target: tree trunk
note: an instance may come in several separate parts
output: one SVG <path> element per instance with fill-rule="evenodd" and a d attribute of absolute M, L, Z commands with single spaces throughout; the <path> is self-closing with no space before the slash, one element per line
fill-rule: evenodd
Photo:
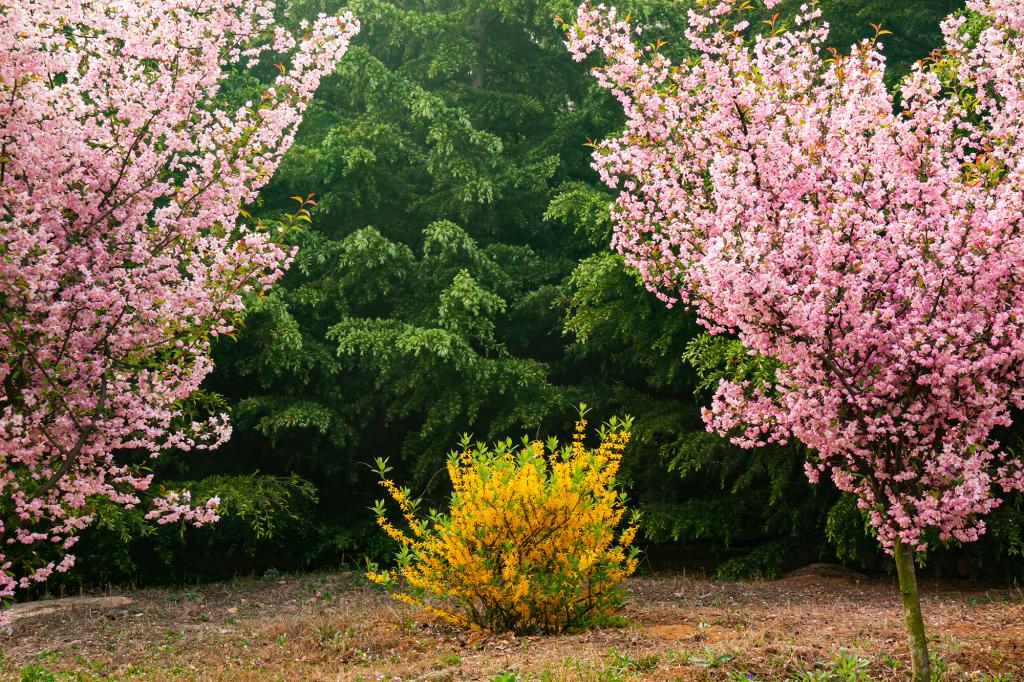
<path fill-rule="evenodd" d="M 482 9 L 473 16 L 474 41 L 475 55 L 475 67 L 471 76 L 471 87 L 475 90 L 482 90 L 485 82 L 485 65 L 484 58 L 486 23 Z"/>
<path fill-rule="evenodd" d="M 912 659 L 912 682 L 931 682 L 930 661 L 927 648 L 927 642 L 920 604 L 920 598 L 917 585 L 914 561 L 914 551 L 897 539 L 894 548 L 894 553 L 899 583 L 900 593 L 904 610 L 904 620 L 908 633 Z"/>

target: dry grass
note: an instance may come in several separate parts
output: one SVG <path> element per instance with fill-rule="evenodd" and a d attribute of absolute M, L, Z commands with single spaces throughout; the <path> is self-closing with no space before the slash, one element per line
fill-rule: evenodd
<path fill-rule="evenodd" d="M 875 680 L 905 680 L 907 676 L 899 607 L 892 580 L 811 573 L 769 582 L 726 583 L 664 574 L 632 580 L 624 616 L 630 625 L 557 637 L 466 634 L 426 619 L 370 587 L 356 574 L 290 576 L 274 581 L 247 579 L 186 589 L 151 589 L 127 593 L 131 603 L 85 600 L 19 617 L 3 646 L 0 679 L 18 679 L 27 666 L 42 666 L 57 679 L 222 680 L 489 680 L 503 672 L 516 672 L 520 679 L 561 680 L 724 680 L 730 671 L 753 674 L 758 680 L 776 680 L 813 666 L 845 647 L 868 659 Z M 980 674 L 1013 673 L 1013 679 L 1024 682 L 1024 596 L 1016 589 L 949 584 L 924 584 L 926 617 L 934 640 L 932 649 L 948 664 L 948 679 L 983 679 Z"/>

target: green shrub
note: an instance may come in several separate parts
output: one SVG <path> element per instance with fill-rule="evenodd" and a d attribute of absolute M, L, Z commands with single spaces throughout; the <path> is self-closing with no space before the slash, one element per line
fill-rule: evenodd
<path fill-rule="evenodd" d="M 166 489 L 189 489 L 194 500 L 204 500 L 215 496 L 220 498 L 220 521 L 197 528 L 186 522 L 159 525 L 144 518 L 149 508 L 148 499 L 134 509 L 126 509 L 102 500 L 95 502 L 95 522 L 85 530 L 76 550 L 78 559 L 72 572 L 50 581 L 49 589 L 112 583 L 155 583 L 228 577 L 242 571 L 264 571 L 268 568 L 287 569 L 302 568 L 313 560 L 315 552 L 336 552 L 339 556 L 346 539 L 316 523 L 318 494 L 313 484 L 297 476 L 280 477 L 255 473 L 238 476 L 213 476 L 201 480 L 166 483 Z M 154 496 L 162 490 L 152 490 Z"/>
<path fill-rule="evenodd" d="M 787 539 L 765 542 L 742 556 L 728 560 L 716 569 L 714 577 L 725 580 L 737 580 L 755 578 L 765 578 L 770 579 L 778 577 L 784 569 L 788 557 L 792 554 L 794 547 L 794 542 Z"/>

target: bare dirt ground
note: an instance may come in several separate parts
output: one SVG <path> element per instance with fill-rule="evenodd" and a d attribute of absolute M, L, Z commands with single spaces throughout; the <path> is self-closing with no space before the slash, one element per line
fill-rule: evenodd
<path fill-rule="evenodd" d="M 1 639 L 0 679 L 55 680 L 135 679 L 152 680 L 489 680 L 507 672 L 500 680 L 781 680 L 812 669 L 844 648 L 866 659 L 873 680 L 907 680 L 907 664 L 897 596 L 892 580 L 825 571 L 806 572 L 774 581 L 722 582 L 664 574 L 632 580 L 624 615 L 629 625 L 556 637 L 467 634 L 421 617 L 415 610 L 391 600 L 354 573 L 287 576 L 273 581 L 246 579 L 182 589 L 151 589 L 107 595 L 91 595 L 68 603 L 40 602 L 18 608 L 10 635 Z M 1024 593 L 1018 588 L 924 582 L 925 610 L 934 652 L 941 657 L 949 680 L 1011 679 L 1024 682 Z"/>

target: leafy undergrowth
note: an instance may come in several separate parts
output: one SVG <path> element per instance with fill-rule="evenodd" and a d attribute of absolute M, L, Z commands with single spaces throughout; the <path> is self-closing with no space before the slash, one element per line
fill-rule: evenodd
<path fill-rule="evenodd" d="M 1 641 L 0 679 L 37 681 L 96 680 L 492 680 L 496 682 L 592 680 L 610 682 L 632 680 L 846 682 L 892 682 L 908 679 L 898 601 L 891 580 L 805 575 L 773 581 L 725 582 L 661 575 L 631 580 L 623 626 L 553 637 L 469 633 L 429 619 L 394 601 L 354 573 L 281 576 L 272 572 L 264 577 L 175 589 L 151 589 L 123 593 L 128 599 L 84 599 L 35 605 L 15 614 L 12 635 Z M 1019 590 L 957 583 L 925 584 L 925 607 L 941 679 L 986 682 L 1024 681 L 1024 597 Z"/>

